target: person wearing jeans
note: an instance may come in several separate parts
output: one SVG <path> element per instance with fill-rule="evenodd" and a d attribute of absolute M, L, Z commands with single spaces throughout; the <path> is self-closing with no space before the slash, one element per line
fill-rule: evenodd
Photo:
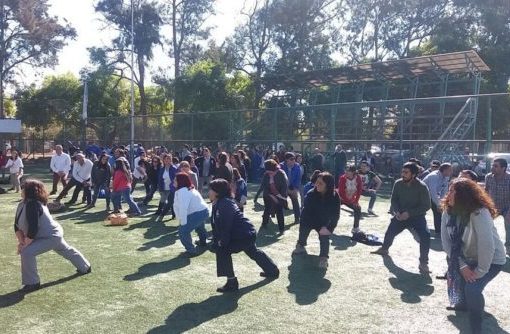
<path fill-rule="evenodd" d="M 435 234 L 438 238 L 441 234 L 441 219 L 442 215 L 440 202 L 445 196 L 448 190 L 449 181 L 453 171 L 453 169 L 450 163 L 444 163 L 440 165 L 439 169 L 428 174 L 423 180 L 423 181 L 428 187 L 431 199 L 431 208 L 433 213 Z"/>
<path fill-rule="evenodd" d="M 420 273 L 425 274 L 430 273 L 428 266 L 428 257 L 430 246 L 430 235 L 425 217 L 426 213 L 431 208 L 431 202 L 427 186 L 417 178 L 419 171 L 418 166 L 412 162 L 407 162 L 402 166 L 401 179 L 397 180 L 394 185 L 391 198 L 391 209 L 394 216 L 391 220 L 388 228 L 385 234 L 383 245 L 371 254 L 388 255 L 388 251 L 392 244 L 395 237 L 406 229 L 412 229 L 416 231 L 419 237 L 420 243 L 420 250 L 419 267 Z"/>
<path fill-rule="evenodd" d="M 209 216 L 209 212 L 208 207 L 201 195 L 194 187 L 188 174 L 182 172 L 177 174 L 174 181 L 174 185 L 176 189 L 173 206 L 174 211 L 180 224 L 179 231 L 179 237 L 181 242 L 189 255 L 196 255 L 197 251 L 192 241 L 191 232 L 195 229 L 199 237 L 199 245 L 206 246 L 207 233 L 205 227 L 205 222 Z"/>
<path fill-rule="evenodd" d="M 487 284 L 497 276 L 506 262 L 505 249 L 492 220 L 498 215 L 496 207 L 486 192 L 475 182 L 466 178 L 459 178 L 452 183 L 443 203 L 443 213 L 441 236 L 442 245 L 449 258 L 448 265 L 448 274 L 449 284 L 448 289 L 451 307 L 447 308 L 453 310 L 467 310 L 470 324 L 473 333 L 482 333 L 482 320 L 485 303 L 483 291 Z M 459 282 L 454 286 L 456 290 L 452 290 L 452 282 Z M 452 300 L 452 292 L 459 297 Z"/>
<path fill-rule="evenodd" d="M 329 245 L 330 236 L 337 225 L 340 214 L 340 197 L 334 188 L 335 182 L 333 176 L 327 172 L 319 173 L 314 190 L 307 195 L 301 218 L 299 233 L 299 237 L 293 255 L 307 253 L 305 248 L 309 234 L 313 230 L 317 231 L 319 238 L 320 245 L 319 264 L 320 268 L 325 269 L 328 267 Z"/>
<path fill-rule="evenodd" d="M 291 152 L 287 152 L 285 155 L 285 162 L 280 163 L 280 168 L 284 171 L 287 176 L 289 185 L 288 190 L 288 195 L 291 200 L 293 208 L 295 223 L 299 223 L 300 216 L 301 210 L 299 199 L 299 195 L 301 184 L 301 170 L 300 166 L 296 161 L 295 155 Z"/>
<path fill-rule="evenodd" d="M 111 171 L 111 167 L 108 161 L 109 157 L 106 153 L 102 153 L 97 162 L 95 162 L 93 167 L 91 176 L 92 182 L 92 186 L 93 192 L 92 201 L 87 208 L 91 208 L 95 206 L 98 197 L 101 190 L 103 189 L 105 192 L 106 208 L 108 212 L 110 209 L 110 204 L 111 196 L 110 191 Z"/>
<path fill-rule="evenodd" d="M 129 207 L 128 213 L 133 216 L 138 216 L 142 214 L 138 206 L 133 200 L 131 193 L 131 173 L 128 168 L 127 161 L 124 157 L 119 157 L 115 162 L 112 185 L 111 199 L 113 203 L 114 209 L 114 213 L 119 213 L 121 209 L 121 197 L 128 203 Z"/>

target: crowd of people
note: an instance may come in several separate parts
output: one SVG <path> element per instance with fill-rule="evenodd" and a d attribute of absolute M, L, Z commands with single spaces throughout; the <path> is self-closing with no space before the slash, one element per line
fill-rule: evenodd
<path fill-rule="evenodd" d="M 23 290 L 32 291 L 40 287 L 35 260 L 36 255 L 53 249 L 72 262 L 81 274 L 90 273 L 91 265 L 80 253 L 65 242 L 61 227 L 52 219 L 47 207 L 49 196 L 57 195 L 53 201 L 60 202 L 74 186 L 73 194 L 67 204 L 74 205 L 80 198 L 89 209 L 95 207 L 99 198 L 105 198 L 105 210 L 122 213 L 122 201 L 129 205 L 126 213 L 132 216 L 141 215 L 153 200 L 155 194 L 159 193 L 158 207 L 152 214 L 159 217 L 169 215 L 179 221 L 179 238 L 188 256 L 199 255 L 198 247 L 209 247 L 216 253 L 217 275 L 228 279 L 218 292 L 237 291 L 238 282 L 233 270 L 231 254 L 243 251 L 261 267 L 261 276 L 272 279 L 279 278 L 279 268 L 264 252 L 256 247 L 256 230 L 244 213 L 248 198 L 247 182 L 256 181 L 262 168 L 259 188 L 252 200 L 256 203 L 261 194 L 264 206 L 261 228 L 267 228 L 274 216 L 281 236 L 291 224 L 299 224 L 299 236 L 292 256 L 306 253 L 307 240 L 311 231 L 316 230 L 320 245 L 319 268 L 328 268 L 330 238 L 338 223 L 342 204 L 353 212 L 352 234 L 362 233 L 360 226 L 362 210 L 359 200 L 361 196 L 370 197 L 366 215 L 376 216 L 374 205 L 384 181 L 371 170 L 371 162 L 363 159 L 358 166 L 349 163 L 341 146 L 337 146 L 334 153 L 334 171 L 325 171 L 324 157 L 318 149 L 305 165 L 301 154 L 281 149 L 265 157 L 239 149 L 229 154 L 223 151 L 213 154 L 209 148 L 193 149 L 185 145 L 180 152 L 170 152 L 163 148 L 146 151 L 139 145 L 133 167 L 129 164 L 128 150 L 120 145 L 109 152 L 75 151 L 72 157 L 58 144 L 49 166 L 54 180 L 49 195 L 40 181 L 26 180 L 23 191 L 23 200 L 17 209 L 15 228 L 22 265 Z M 426 219 L 427 210 L 432 210 L 435 237 L 440 239 L 448 258 L 448 291 L 452 310 L 467 310 L 473 332 L 480 332 L 484 304 L 483 289 L 500 271 L 510 253 L 510 175 L 507 171 L 507 160 L 494 159 L 491 173 L 486 176 L 485 189 L 476 182 L 477 175 L 468 169 L 453 179 L 451 163 L 432 161 L 428 169 L 423 168 L 419 160 L 411 159 L 402 165 L 400 178 L 393 185 L 389 210 L 392 217 L 387 228 L 382 246 L 371 253 L 387 256 L 396 236 L 406 229 L 414 230 L 420 242 L 419 271 L 427 276 L 431 271 L 428 265 L 431 236 Z M 13 187 L 19 191 L 19 177 L 23 172 L 23 164 L 14 154 L 9 165 Z M 499 215 L 504 217 L 506 240 L 502 244 L 492 220 Z M 145 195 L 137 204 L 132 194 L 138 184 L 143 184 Z M 291 202 L 294 222 L 286 225 L 284 212 Z M 212 241 L 208 244 L 205 224 L 210 220 L 212 228 Z M 199 239 L 194 244 L 191 234 L 195 230 Z M 57 196 L 59 182 L 64 187 Z M 204 197 L 211 201 L 212 208 L 205 202 Z"/>

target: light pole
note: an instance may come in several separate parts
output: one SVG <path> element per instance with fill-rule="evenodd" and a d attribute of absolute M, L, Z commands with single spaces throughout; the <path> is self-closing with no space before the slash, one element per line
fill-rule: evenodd
<path fill-rule="evenodd" d="M 134 100 L 134 7 L 133 0 L 131 0 L 131 115 L 130 119 L 131 123 L 130 140 L 130 153 L 131 167 L 134 168 L 134 107 L 135 109 Z"/>

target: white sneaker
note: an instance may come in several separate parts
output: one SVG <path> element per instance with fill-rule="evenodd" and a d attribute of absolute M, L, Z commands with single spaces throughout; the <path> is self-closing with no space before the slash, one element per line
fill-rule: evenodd
<path fill-rule="evenodd" d="M 355 227 L 354 229 L 354 226 L 351 230 L 351 233 L 354 234 L 361 232 L 360 228 L 359 227 Z"/>
<path fill-rule="evenodd" d="M 375 211 L 374 213 L 373 209 L 369 209 L 368 208 L 367 213 L 371 215 L 375 215 Z"/>

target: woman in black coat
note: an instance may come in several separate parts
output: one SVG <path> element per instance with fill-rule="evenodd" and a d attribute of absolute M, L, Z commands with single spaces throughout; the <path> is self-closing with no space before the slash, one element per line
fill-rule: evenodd
<path fill-rule="evenodd" d="M 272 260 L 261 250 L 257 248 L 255 244 L 256 238 L 256 230 L 249 220 L 243 216 L 231 194 L 231 186 L 229 182 L 223 179 L 217 179 L 210 182 L 209 198 L 213 204 L 211 221 L 214 241 L 216 248 L 217 275 L 227 277 L 227 281 L 225 285 L 217 289 L 218 292 L 226 292 L 238 290 L 238 282 L 233 270 L 232 253 L 238 253 L 242 251 L 258 264 L 263 271 L 259 274 L 263 277 L 276 278 L 279 276 L 279 270 Z"/>
<path fill-rule="evenodd" d="M 320 244 L 319 267 L 325 270 L 328 265 L 329 243 L 330 237 L 338 222 L 340 214 L 340 198 L 334 188 L 335 183 L 334 178 L 329 172 L 324 172 L 319 174 L 313 191 L 309 192 L 305 199 L 305 203 L 302 211 L 300 223 L 299 238 L 292 255 L 307 253 L 305 248 L 310 231 L 314 230 L 318 232 Z"/>

